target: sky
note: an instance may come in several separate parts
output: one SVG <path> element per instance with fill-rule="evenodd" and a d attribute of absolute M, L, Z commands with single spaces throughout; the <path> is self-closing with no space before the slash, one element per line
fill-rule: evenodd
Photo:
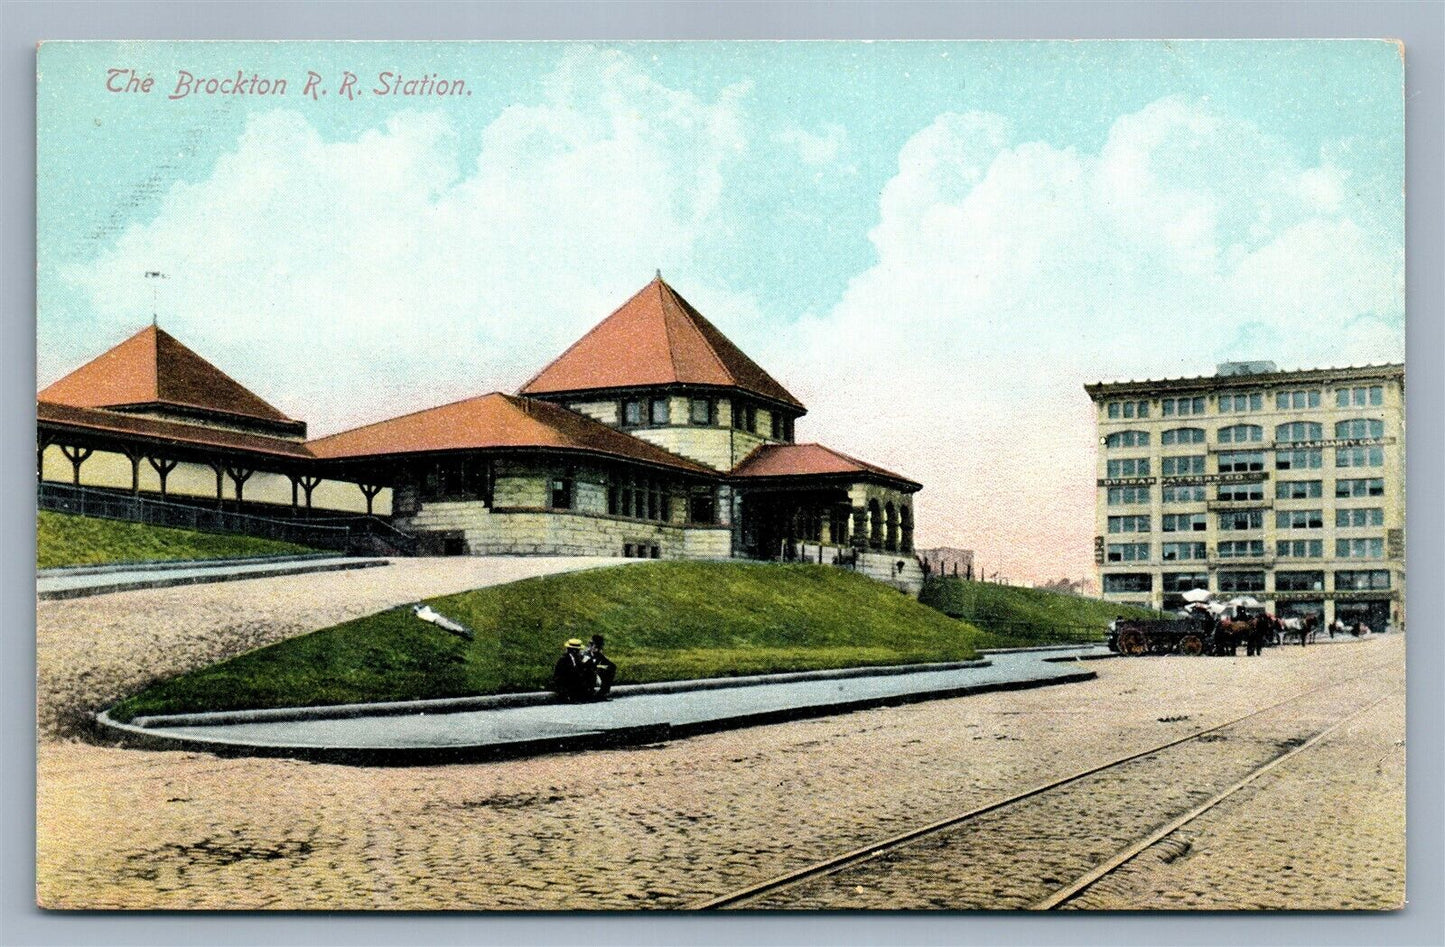
<path fill-rule="evenodd" d="M 1219 360 L 1273 359 L 1282 369 L 1404 360 L 1403 68 L 1398 47 L 1385 41 L 1137 42 L 933 43 L 45 43 L 38 56 L 37 381 L 42 387 L 158 318 L 161 326 L 318 435 L 487 391 L 513 390 L 661 270 L 666 280 L 809 407 L 796 433 L 918 479 L 917 544 L 974 548 L 988 570 L 1021 582 L 1092 575 L 1095 439 L 1087 381 L 1210 374 Z M 182 69 L 194 77 L 286 79 L 287 94 L 175 94 Z M 382 74 L 465 81 L 461 96 L 375 95 Z M 153 80 L 149 92 L 109 92 L 112 69 Z M 327 95 L 303 95 L 309 71 Z M 361 95 L 341 95 L 347 70 Z"/>

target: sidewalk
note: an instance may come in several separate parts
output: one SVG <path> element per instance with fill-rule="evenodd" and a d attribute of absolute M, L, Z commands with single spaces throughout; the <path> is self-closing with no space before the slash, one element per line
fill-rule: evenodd
<path fill-rule="evenodd" d="M 560 704 L 541 694 L 383 705 L 248 712 L 145 719 L 122 725 L 101 713 L 98 722 L 131 745 L 249 755 L 286 756 L 316 761 L 362 765 L 418 765 L 658 742 L 713 731 L 991 691 L 1027 688 L 1086 680 L 1097 676 L 1080 662 L 1109 655 L 1102 646 L 991 654 L 988 660 L 917 670 L 882 668 L 869 672 L 824 672 L 619 687 L 606 703 Z M 466 700 L 491 704 L 459 710 Z"/>
<path fill-rule="evenodd" d="M 387 566 L 388 560 L 379 558 L 312 555 L 180 562 L 165 562 L 50 569 L 36 572 L 37 598 L 41 600 L 65 599 L 133 590 L 218 582 Z"/>

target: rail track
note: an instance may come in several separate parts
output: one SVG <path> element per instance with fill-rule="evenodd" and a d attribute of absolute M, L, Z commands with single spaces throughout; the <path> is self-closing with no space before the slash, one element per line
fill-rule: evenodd
<path fill-rule="evenodd" d="M 1002 814 L 1086 780 L 1187 744 L 1216 739 L 1225 731 L 1301 700 L 1366 679 L 1376 672 L 1391 666 L 1387 663 L 1370 667 L 1359 675 L 1304 690 L 1269 705 L 1220 723 L 1033 787 L 891 837 L 691 905 L 692 911 L 751 907 L 768 898 L 775 902 L 767 907 L 787 907 L 776 902 L 788 892 L 815 881 L 877 861 L 936 844 L 940 837 L 991 814 Z M 1138 836 L 1064 884 L 1056 884 L 1045 897 L 1030 899 L 1027 904 L 1005 905 L 1033 910 L 1052 910 L 1065 906 L 1085 891 L 1145 851 L 1287 761 L 1311 749 L 1331 735 L 1393 695 L 1387 693 L 1364 704 L 1305 739 L 1284 742 L 1281 751 L 1180 814 L 1174 815 L 1157 828 Z"/>

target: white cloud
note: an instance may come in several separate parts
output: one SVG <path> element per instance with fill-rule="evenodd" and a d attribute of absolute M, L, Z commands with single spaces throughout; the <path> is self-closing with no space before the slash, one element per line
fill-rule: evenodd
<path fill-rule="evenodd" d="M 485 129 L 474 161 L 459 154 L 457 135 L 440 113 L 401 112 L 358 139 L 327 142 L 299 112 L 277 111 L 253 116 L 236 145 L 201 183 L 174 185 L 153 221 L 132 226 L 100 258 L 63 274 L 87 292 L 96 312 L 136 326 L 151 312 L 151 288 L 134 277 L 155 268 L 171 275 L 161 290 L 161 325 L 322 433 L 400 411 L 520 383 L 649 279 L 655 269 L 691 271 L 695 244 L 717 221 L 728 168 L 748 147 L 739 112 L 747 86 L 730 87 L 712 101 L 660 86 L 622 53 L 583 48 L 567 51 L 536 104 L 509 107 Z"/>
<path fill-rule="evenodd" d="M 1006 119 L 990 114 L 942 115 L 902 147 L 898 172 L 882 191 L 879 223 L 871 234 L 878 262 L 853 280 L 838 306 L 778 341 L 774 363 L 810 358 L 796 391 L 813 409 L 801 432 L 923 478 L 919 518 L 920 541 L 972 544 L 1003 574 L 1038 578 L 1090 572 L 1093 524 L 1093 415 L 1082 384 L 1104 378 L 1208 374 L 1218 360 L 1266 357 L 1290 368 L 1403 358 L 1403 254 L 1398 235 L 1370 225 L 1368 209 L 1352 205 L 1338 167 L 1300 165 L 1281 142 L 1203 103 L 1170 97 L 1117 120 L 1098 155 L 1036 142 L 1014 142 Z"/>
<path fill-rule="evenodd" d="M 775 135 L 775 140 L 793 152 L 802 163 L 813 167 L 819 167 L 833 164 L 839 160 L 847 146 L 847 135 L 845 127 L 836 123 L 826 123 L 817 134 L 798 126 L 789 126 Z"/>

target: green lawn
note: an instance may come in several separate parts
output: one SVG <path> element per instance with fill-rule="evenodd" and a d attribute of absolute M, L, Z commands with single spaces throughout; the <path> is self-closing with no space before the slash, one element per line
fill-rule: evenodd
<path fill-rule="evenodd" d="M 1088 598 L 1040 590 L 968 581 L 953 577 L 928 580 L 919 601 L 949 616 L 971 623 L 988 634 L 984 647 L 1011 647 L 1060 643 L 1100 641 L 1105 637 L 1108 623 L 1116 617 L 1145 618 L 1167 617 L 1155 612 Z"/>
<path fill-rule="evenodd" d="M 264 556 L 309 553 L 317 551 L 296 544 L 237 535 L 208 533 L 45 511 L 38 512 L 37 536 L 37 568 L 99 564 Z"/>
<path fill-rule="evenodd" d="M 656 562 L 544 577 L 428 600 L 438 611 L 471 627 L 477 635 L 471 642 L 414 618 L 408 606 L 383 612 L 292 639 L 156 685 L 120 704 L 115 713 L 123 719 L 141 714 L 432 698 L 544 689 L 566 638 L 605 634 L 610 655 L 619 667 L 618 684 L 838 667 L 971 659 L 982 633 L 880 583 L 832 566 L 725 563 Z"/>

